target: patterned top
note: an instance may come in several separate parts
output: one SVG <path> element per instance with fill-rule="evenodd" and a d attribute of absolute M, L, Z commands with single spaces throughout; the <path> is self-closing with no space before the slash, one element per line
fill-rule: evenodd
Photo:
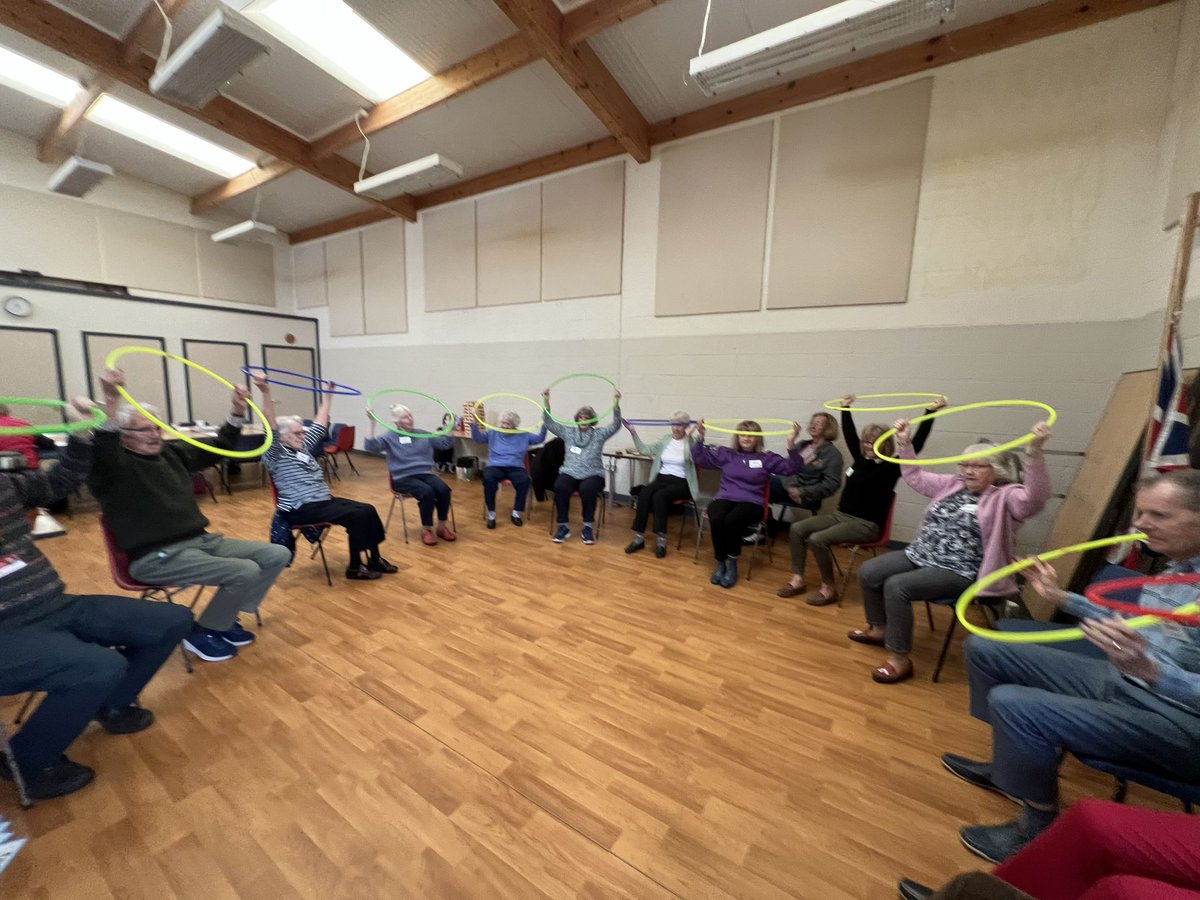
<path fill-rule="evenodd" d="M 934 567 L 946 569 L 967 578 L 976 579 L 983 560 L 983 544 L 978 515 L 978 495 L 965 488 L 931 505 L 917 537 L 905 550 L 909 560 L 919 567 Z"/>
<path fill-rule="evenodd" d="M 566 426 L 552 420 L 548 409 L 544 416 L 544 428 L 563 440 L 565 446 L 564 462 L 558 471 L 579 480 L 591 477 L 604 477 L 605 473 L 602 457 L 604 443 L 621 428 L 621 412 L 618 404 L 613 410 L 611 423 L 604 425 L 596 425 L 586 429 L 575 426 Z"/>
<path fill-rule="evenodd" d="M 278 509 L 285 512 L 295 510 L 308 503 L 330 500 L 332 495 L 324 479 L 322 471 L 315 457 L 328 435 L 327 426 L 315 422 L 306 431 L 302 451 L 292 450 L 277 439 L 263 457 L 263 463 L 271 475 L 278 493 Z"/>

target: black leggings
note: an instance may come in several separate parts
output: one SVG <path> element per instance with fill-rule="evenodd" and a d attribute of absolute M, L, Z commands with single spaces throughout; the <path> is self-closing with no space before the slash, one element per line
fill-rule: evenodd
<path fill-rule="evenodd" d="M 385 538 L 384 526 L 376 510 L 372 505 L 342 498 L 335 498 L 307 503 L 294 510 L 283 512 L 283 516 L 290 526 L 326 522 L 345 527 L 349 544 L 351 567 L 361 563 L 360 553 L 367 550 L 373 558 L 378 555 L 378 546 Z"/>
<path fill-rule="evenodd" d="M 659 534 L 666 534 L 668 526 L 668 517 L 672 508 L 677 501 L 692 499 L 687 479 L 672 475 L 659 474 L 654 480 L 643 487 L 637 498 L 636 511 L 633 524 L 633 531 L 644 534 L 651 511 L 654 516 L 654 531 Z"/>
<path fill-rule="evenodd" d="M 749 529 L 763 520 L 764 512 L 763 505 L 759 503 L 741 502 L 721 499 L 712 501 L 707 510 L 709 521 L 715 559 L 720 562 L 728 558 L 736 558 L 740 557 L 744 536 Z"/>
<path fill-rule="evenodd" d="M 604 487 L 605 481 L 604 476 L 590 476 L 581 480 L 565 474 L 561 473 L 557 477 L 554 486 L 557 520 L 558 524 L 567 524 L 569 520 L 569 507 L 572 494 L 576 491 L 580 492 L 582 511 L 582 519 L 584 523 L 594 523 L 597 500 Z"/>

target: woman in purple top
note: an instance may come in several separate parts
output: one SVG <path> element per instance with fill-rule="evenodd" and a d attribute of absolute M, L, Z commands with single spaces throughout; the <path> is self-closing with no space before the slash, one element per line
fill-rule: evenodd
<path fill-rule="evenodd" d="M 760 424 L 750 420 L 739 422 L 736 431 L 752 433 L 735 434 L 730 447 L 711 447 L 703 443 L 706 434 L 704 421 L 700 420 L 695 427 L 699 440 L 692 445 L 693 460 L 698 466 L 722 470 L 721 483 L 715 499 L 707 508 L 715 559 L 717 564 L 710 581 L 730 589 L 738 580 L 737 566 L 742 546 L 742 537 L 748 528 L 763 520 L 765 492 L 771 475 L 795 475 L 803 469 L 803 460 L 795 442 L 801 430 L 800 423 L 794 423 L 794 430 L 787 440 L 788 458 L 765 450 Z"/>

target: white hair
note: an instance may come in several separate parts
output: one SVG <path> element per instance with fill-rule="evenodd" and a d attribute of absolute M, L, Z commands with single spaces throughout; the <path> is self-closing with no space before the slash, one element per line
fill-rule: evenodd
<path fill-rule="evenodd" d="M 997 484 L 1012 483 L 1021 483 L 1023 479 L 1023 468 L 1017 454 L 1007 451 L 984 457 L 982 461 L 987 462 L 992 468 L 995 474 L 995 480 Z M 983 439 L 963 449 L 963 455 L 976 453 L 998 446 L 991 441 Z"/>
<path fill-rule="evenodd" d="M 515 412 L 506 410 L 499 417 L 498 422 L 501 424 L 506 421 L 512 422 L 509 427 L 515 428 L 519 426 L 521 420 L 519 415 Z"/>
<path fill-rule="evenodd" d="M 397 420 L 405 415 L 412 415 L 411 409 L 407 406 L 400 403 L 395 403 L 389 409 L 394 420 Z"/>
<path fill-rule="evenodd" d="M 681 410 L 677 410 L 672 413 L 670 420 L 671 424 L 676 424 L 685 425 L 690 423 L 691 419 L 690 415 L 685 411 Z"/>
<path fill-rule="evenodd" d="M 276 428 L 280 433 L 284 432 L 285 428 L 292 425 L 297 424 L 303 428 L 303 417 L 296 415 L 285 415 L 276 418 Z"/>
<path fill-rule="evenodd" d="M 131 427 L 135 416 L 144 416 L 141 410 L 136 409 L 131 404 L 125 403 L 118 407 L 115 416 L 117 423 L 119 429 L 127 429 Z M 143 409 L 156 417 L 161 419 L 161 411 L 155 406 L 148 403 L 141 403 Z"/>

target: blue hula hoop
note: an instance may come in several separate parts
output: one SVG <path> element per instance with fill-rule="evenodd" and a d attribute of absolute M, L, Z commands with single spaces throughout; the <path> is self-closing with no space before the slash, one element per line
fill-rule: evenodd
<path fill-rule="evenodd" d="M 328 394 L 344 396 L 362 396 L 362 391 L 345 385 L 337 385 L 341 390 L 326 390 L 318 386 L 298 385 L 270 378 L 265 378 L 267 383 L 279 386 L 308 391 L 317 394 Z M 308 379 L 317 385 L 325 380 L 301 373 L 263 366 L 242 366 L 241 373 L 250 376 L 257 372 L 266 372 Z"/>
<path fill-rule="evenodd" d="M 623 423 L 636 426 L 656 426 L 669 427 L 677 424 L 686 426 L 697 422 L 694 419 L 687 422 L 679 423 L 664 419 L 636 419 L 622 418 Z"/>

